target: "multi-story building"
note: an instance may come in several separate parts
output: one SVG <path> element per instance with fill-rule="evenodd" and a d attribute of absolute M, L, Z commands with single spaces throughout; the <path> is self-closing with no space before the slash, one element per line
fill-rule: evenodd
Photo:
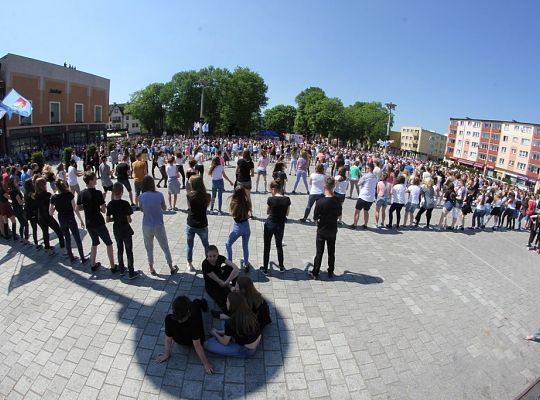
<path fill-rule="evenodd" d="M 129 134 L 141 134 L 141 129 L 139 120 L 135 119 L 132 115 L 125 112 L 125 104 L 119 104 L 115 103 L 109 106 L 109 120 L 108 129 L 111 131 L 125 131 Z"/>
<path fill-rule="evenodd" d="M 389 149 L 394 150 L 400 150 L 401 148 L 401 132 L 399 131 L 390 131 L 389 139 L 393 142 L 389 145 Z"/>
<path fill-rule="evenodd" d="M 483 169 L 489 174 L 500 176 L 510 176 L 515 183 L 537 182 L 540 172 L 540 124 L 514 121 L 488 120 L 465 118 L 451 118 L 449 125 L 448 142 L 445 155 L 449 159 L 457 163 Z"/>
<path fill-rule="evenodd" d="M 401 135 L 400 148 L 402 152 L 409 153 L 421 158 L 425 158 L 434 160 L 438 160 L 444 158 L 447 137 L 445 135 L 416 126 L 403 126 L 400 131 Z"/>
<path fill-rule="evenodd" d="M 14 115 L 10 120 L 7 116 L 3 119 L 5 134 L 1 151 L 6 151 L 14 155 L 30 152 L 36 149 L 53 150 L 68 145 L 85 144 L 106 139 L 106 122 L 104 114 L 108 106 L 110 83 L 108 79 L 77 70 L 72 67 L 58 65 L 8 53 L 0 59 L 0 80 L 4 82 L 6 95 L 12 88 L 32 103 L 33 111 L 32 115 L 26 118 Z"/>

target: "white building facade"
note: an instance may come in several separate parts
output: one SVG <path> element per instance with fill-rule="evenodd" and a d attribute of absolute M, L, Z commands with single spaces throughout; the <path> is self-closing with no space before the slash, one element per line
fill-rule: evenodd
<path fill-rule="evenodd" d="M 125 113 L 125 104 L 119 104 L 115 103 L 109 106 L 109 114 L 108 131 L 127 131 L 128 134 L 139 134 L 142 132 L 141 129 L 140 122 L 136 119 L 130 114 Z"/>

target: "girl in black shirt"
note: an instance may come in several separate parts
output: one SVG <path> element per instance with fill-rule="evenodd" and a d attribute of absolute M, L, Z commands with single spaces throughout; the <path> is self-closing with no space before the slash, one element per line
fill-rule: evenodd
<path fill-rule="evenodd" d="M 179 296 L 172 302 L 172 313 L 167 315 L 165 322 L 165 347 L 163 352 L 157 355 L 155 361 L 159 363 L 163 362 L 169 359 L 172 354 L 172 345 L 173 339 L 177 344 L 193 347 L 202 363 L 207 373 L 211 374 L 215 371 L 207 358 L 203 346 L 205 339 L 205 334 L 202 316 L 202 312 L 208 311 L 208 305 L 205 299 L 197 299 L 192 301 L 186 296 Z"/>
<path fill-rule="evenodd" d="M 271 323 L 271 321 L 268 303 L 264 299 L 261 294 L 257 291 L 251 279 L 246 276 L 242 276 L 237 279 L 236 290 L 244 296 L 248 305 L 257 318 L 261 331 L 266 326 Z"/>
<path fill-rule="evenodd" d="M 43 236 L 44 246 L 47 251 L 49 256 L 55 255 L 54 246 L 50 247 L 49 228 L 51 228 L 55 233 L 59 240 L 62 253 L 65 254 L 65 243 L 63 234 L 57 221 L 49 214 L 49 210 L 51 195 L 46 189 L 47 181 L 43 178 L 38 178 L 35 182 L 35 190 L 34 199 L 37 203 L 38 217 L 38 224 L 42 230 Z"/>
<path fill-rule="evenodd" d="M 209 339 L 206 344 L 206 349 L 211 352 L 226 356 L 246 358 L 250 357 L 254 355 L 262 337 L 261 332 L 257 318 L 250 309 L 244 297 L 240 293 L 232 292 L 228 295 L 227 302 L 227 306 L 231 315 L 230 319 L 225 322 L 225 328 L 223 332 L 212 328 L 211 332 L 214 337 Z"/>
<path fill-rule="evenodd" d="M 268 217 L 264 225 L 264 240 L 263 265 L 260 269 L 265 275 L 268 274 L 269 257 L 272 238 L 275 236 L 276 247 L 278 258 L 279 267 L 281 272 L 285 272 L 282 240 L 283 241 L 285 221 L 288 214 L 291 203 L 290 198 L 281 194 L 281 186 L 279 182 L 273 181 L 270 185 L 272 196 L 268 198 L 267 203 L 268 206 L 267 211 Z"/>
<path fill-rule="evenodd" d="M 199 236 L 205 250 L 206 255 L 208 248 L 208 222 L 206 212 L 210 202 L 210 196 L 206 190 L 203 179 L 200 175 L 194 175 L 189 180 L 190 190 L 187 195 L 188 208 L 188 212 L 186 230 L 186 244 L 187 270 L 191 272 L 196 271 L 192 263 L 193 255 L 194 239 L 195 235 Z"/>
<path fill-rule="evenodd" d="M 31 244 L 28 240 L 29 236 L 28 226 L 28 222 L 24 214 L 24 210 L 23 208 L 24 202 L 22 193 L 21 193 L 18 185 L 12 177 L 8 182 L 8 186 L 10 191 L 10 196 L 13 210 L 16 217 L 19 222 L 19 234 L 21 241 L 25 244 Z M 15 232 L 16 232 L 15 226 L 13 226 L 13 232 L 14 240 L 16 240 Z"/>
<path fill-rule="evenodd" d="M 286 191 L 285 189 L 287 181 L 287 175 L 285 171 L 285 165 L 283 162 L 279 162 L 275 164 L 274 170 L 272 176 L 274 180 L 280 183 L 280 193 L 285 196 Z"/>
<path fill-rule="evenodd" d="M 24 199 L 25 205 L 24 209 L 26 217 L 32 228 L 32 232 L 34 244 L 36 249 L 40 250 L 43 246 L 38 244 L 38 233 L 37 229 L 38 223 L 38 214 L 37 203 L 34 198 L 35 190 L 33 182 L 30 178 L 24 184 L 25 192 Z"/>

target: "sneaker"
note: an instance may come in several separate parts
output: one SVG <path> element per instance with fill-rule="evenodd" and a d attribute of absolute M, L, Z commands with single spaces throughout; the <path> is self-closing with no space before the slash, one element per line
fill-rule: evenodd
<path fill-rule="evenodd" d="M 308 275 L 309 277 L 314 280 L 318 280 L 319 278 L 319 276 L 318 275 L 314 275 L 310 270 L 308 273 Z"/>
<path fill-rule="evenodd" d="M 268 268 L 262 267 L 259 268 L 262 273 L 266 276 L 268 276 L 269 272 Z"/>
<path fill-rule="evenodd" d="M 361 226 L 362 231 L 363 230 L 367 230 L 368 228 L 366 224 L 365 224 Z"/>
<path fill-rule="evenodd" d="M 334 273 L 333 271 L 329 271 L 328 269 L 327 274 L 328 272 L 328 278 L 332 279 L 334 277 Z"/>
<path fill-rule="evenodd" d="M 129 272 L 128 275 L 128 279 L 131 280 L 138 278 L 140 275 L 139 271 L 132 271 L 134 272 Z"/>
<path fill-rule="evenodd" d="M 196 269 L 194 268 L 192 263 L 187 263 L 186 267 L 186 271 L 191 272 L 196 272 Z"/>
<path fill-rule="evenodd" d="M 40 250 L 44 247 L 41 245 L 35 245 L 35 249 L 39 251 Z"/>
<path fill-rule="evenodd" d="M 292 191 L 291 194 L 296 195 L 296 191 Z"/>
<path fill-rule="evenodd" d="M 253 270 L 253 267 L 249 262 L 244 264 L 244 271 L 247 273 L 249 273 L 252 268 Z"/>
<path fill-rule="evenodd" d="M 392 225 L 390 224 L 388 224 L 387 223 L 386 228 L 391 229 L 392 229 Z"/>
<path fill-rule="evenodd" d="M 304 218 L 300 218 L 299 221 L 301 223 L 306 223 L 306 219 Z"/>
<path fill-rule="evenodd" d="M 286 270 L 284 266 L 280 266 L 279 268 L 280 272 L 285 272 Z"/>
<path fill-rule="evenodd" d="M 116 273 L 120 270 L 119 269 L 118 265 L 115 264 L 112 268 L 111 266 L 110 272 L 111 270 L 111 273 Z"/>
<path fill-rule="evenodd" d="M 101 266 L 101 263 L 98 262 L 96 263 L 92 266 L 91 265 L 91 270 L 94 272 L 98 270 Z"/>
<path fill-rule="evenodd" d="M 118 268 L 120 275 L 125 275 L 126 271 L 126 270 L 125 266 L 119 266 Z"/>
<path fill-rule="evenodd" d="M 357 225 L 353 224 L 352 224 L 348 226 L 350 227 L 348 228 L 355 230 L 357 229 Z"/>

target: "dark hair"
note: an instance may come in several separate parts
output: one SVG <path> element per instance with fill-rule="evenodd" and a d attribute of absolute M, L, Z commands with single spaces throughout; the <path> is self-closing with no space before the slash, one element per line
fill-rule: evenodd
<path fill-rule="evenodd" d="M 333 192 L 335 185 L 335 180 L 333 177 L 327 176 L 325 179 L 325 189 L 326 189 L 331 192 Z"/>
<path fill-rule="evenodd" d="M 183 320 L 191 315 L 191 303 L 190 299 L 186 296 L 179 296 L 175 298 L 172 304 L 172 315 L 175 320 L 179 321 Z"/>
<path fill-rule="evenodd" d="M 56 182 L 56 188 L 59 193 L 65 193 L 69 192 L 69 187 L 67 183 L 67 182 L 62 179 L 57 179 Z"/>
<path fill-rule="evenodd" d="M 96 178 L 96 174 L 95 173 L 91 171 L 87 171 L 84 176 L 83 178 L 83 182 L 84 180 L 85 184 L 90 184 L 88 183 Z"/>
<path fill-rule="evenodd" d="M 123 191 L 123 184 L 119 182 L 115 182 L 113 185 L 113 193 L 116 194 L 121 194 Z"/>
<path fill-rule="evenodd" d="M 247 303 L 251 310 L 258 309 L 264 300 L 263 300 L 262 296 L 256 289 L 253 283 L 252 279 L 246 276 L 241 276 L 237 278 L 237 282 L 240 292 L 245 298 Z"/>
<path fill-rule="evenodd" d="M 187 195 L 188 201 L 195 201 L 203 203 L 207 208 L 210 203 L 211 198 L 209 194 L 207 193 L 206 188 L 204 184 L 203 178 L 199 175 L 194 175 L 190 177 L 189 182 L 191 190 Z"/>
<path fill-rule="evenodd" d="M 64 167 L 63 163 L 60 163 L 57 167 L 57 171 L 64 171 Z"/>
<path fill-rule="evenodd" d="M 217 247 L 218 246 L 213 245 L 209 245 L 207 249 L 207 255 L 210 252 L 216 252 L 219 256 L 219 251 Z"/>
<path fill-rule="evenodd" d="M 230 199 L 230 210 L 233 218 L 240 220 L 247 220 L 249 216 L 252 206 L 246 191 L 244 187 L 239 186 L 235 188 L 235 189 Z"/>
<path fill-rule="evenodd" d="M 141 186 L 141 190 L 143 193 L 146 192 L 155 192 L 156 190 L 155 182 L 152 176 L 147 175 L 142 179 Z"/>
<path fill-rule="evenodd" d="M 242 154 L 242 158 L 246 160 L 251 160 L 251 156 L 249 150 L 245 149 L 247 150 L 244 150 Z"/>
<path fill-rule="evenodd" d="M 243 295 L 236 292 L 232 292 L 228 294 L 229 306 L 229 310 L 231 314 L 229 322 L 238 336 L 245 336 L 252 335 L 259 332 L 259 326 L 257 318 L 249 307 L 247 302 Z"/>
<path fill-rule="evenodd" d="M 10 191 L 18 192 L 20 191 L 19 188 L 18 184 L 15 182 L 15 178 L 14 180 L 12 176 L 8 181 L 8 187 Z"/>
<path fill-rule="evenodd" d="M 188 162 L 189 167 L 192 168 L 197 164 L 197 161 L 193 159 L 190 159 Z"/>
<path fill-rule="evenodd" d="M 374 166 L 373 162 L 371 162 L 367 164 L 367 168 L 371 171 L 372 171 L 374 170 Z"/>
<path fill-rule="evenodd" d="M 274 189 L 281 190 L 281 184 L 280 180 L 275 180 L 271 182 L 269 186 L 272 191 Z"/>
<path fill-rule="evenodd" d="M 419 177 L 415 177 L 413 180 L 413 185 L 419 185 L 420 183 L 420 179 Z"/>
<path fill-rule="evenodd" d="M 282 162 L 277 162 L 274 167 L 273 173 L 274 172 L 280 172 L 285 170 L 285 164 Z"/>
<path fill-rule="evenodd" d="M 209 176 L 210 174 L 211 176 L 214 170 L 217 166 L 221 165 L 221 161 L 219 157 L 214 157 L 212 160 L 211 166 L 208 172 Z"/>
<path fill-rule="evenodd" d="M 38 194 L 42 192 L 46 192 L 47 191 L 46 187 L 47 181 L 46 182 L 45 178 L 39 177 L 41 178 L 37 178 L 34 185 L 35 189 L 35 193 Z"/>
<path fill-rule="evenodd" d="M 323 174 L 324 172 L 324 165 L 322 163 L 318 163 L 320 164 L 317 164 L 315 168 L 315 172 L 319 174 Z"/>
<path fill-rule="evenodd" d="M 404 184 L 405 182 L 405 176 L 401 175 L 399 175 L 396 179 L 396 184 Z"/>
<path fill-rule="evenodd" d="M 338 169 L 338 173 L 341 177 L 346 179 L 346 169 L 345 167 L 341 167 Z"/>

